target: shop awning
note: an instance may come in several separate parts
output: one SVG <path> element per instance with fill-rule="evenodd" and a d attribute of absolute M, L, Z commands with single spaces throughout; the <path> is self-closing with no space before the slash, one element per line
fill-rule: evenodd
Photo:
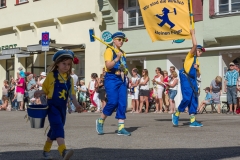
<path fill-rule="evenodd" d="M 79 49 L 84 50 L 85 48 L 85 44 L 50 44 L 49 49 L 51 51 L 55 51 L 59 49 Z M 38 44 L 39 45 L 28 45 L 27 47 L 27 51 L 32 52 L 42 52 L 42 46 Z"/>
<path fill-rule="evenodd" d="M 2 60 L 11 59 L 11 55 L 2 55 L 1 57 L 0 55 L 0 60 Z"/>
<path fill-rule="evenodd" d="M 16 57 L 18 58 L 29 57 L 30 55 L 30 54 L 26 52 L 26 53 L 19 54 L 15 54 Z"/>
<path fill-rule="evenodd" d="M 10 49 L 2 50 L 2 55 L 11 55 L 24 53 L 28 50 L 27 49 L 26 47 L 17 47 L 19 48 L 14 48 Z"/>
<path fill-rule="evenodd" d="M 85 44 L 50 44 L 50 47 L 56 48 L 69 49 L 85 49 Z"/>

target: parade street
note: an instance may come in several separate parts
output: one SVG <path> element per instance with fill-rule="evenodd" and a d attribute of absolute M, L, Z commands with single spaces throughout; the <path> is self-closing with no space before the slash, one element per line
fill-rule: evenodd
<path fill-rule="evenodd" d="M 67 116 L 67 120 L 65 128 L 66 144 L 67 148 L 72 148 L 75 152 L 71 159 L 78 160 L 151 160 L 169 159 L 184 160 L 190 159 L 194 160 L 199 159 L 203 160 L 232 159 L 240 159 L 239 125 L 238 125 L 240 117 L 236 115 L 216 114 L 204 114 L 196 116 L 198 120 L 205 126 L 201 128 L 191 128 L 188 126 L 189 122 L 189 117 L 185 112 L 180 115 L 179 127 L 173 127 L 171 121 L 171 115 L 166 113 L 162 114 L 137 114 L 127 113 L 127 118 L 125 126 L 128 131 L 132 132 L 131 137 L 123 136 L 119 136 L 115 133 L 117 130 L 117 122 L 112 115 L 105 121 L 104 128 L 105 135 L 97 135 L 95 125 L 95 121 L 99 114 L 93 113 L 82 113 L 80 114 L 74 113 Z M 46 120 L 44 129 L 34 129 L 30 128 L 30 122 L 26 122 L 24 118 L 26 112 L 17 111 L 19 112 L 0 112 L 0 119 L 1 123 L 0 134 L 0 160 L 38 160 L 42 159 L 42 151 L 44 143 L 46 139 L 44 135 L 45 130 L 48 125 L 48 121 Z M 57 143 L 54 142 L 51 153 L 56 160 L 61 158 L 57 150 Z"/>

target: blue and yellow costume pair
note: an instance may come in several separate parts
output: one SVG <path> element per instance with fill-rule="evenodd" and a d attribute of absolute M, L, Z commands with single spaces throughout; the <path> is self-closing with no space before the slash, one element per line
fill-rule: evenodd
<path fill-rule="evenodd" d="M 104 54 L 104 60 L 110 62 L 115 62 L 113 68 L 109 69 L 105 68 L 106 72 L 104 80 L 104 84 L 106 92 L 107 98 L 107 103 L 103 110 L 103 114 L 106 116 L 111 116 L 114 111 L 116 110 L 116 114 L 115 118 L 118 119 L 122 120 L 126 119 L 127 99 L 127 86 L 125 74 L 126 68 L 127 68 L 126 63 L 126 54 L 122 51 L 121 51 L 123 54 L 120 60 L 116 62 L 115 60 L 117 56 L 117 55 L 113 49 L 107 48 Z M 96 120 L 96 129 L 99 135 L 103 134 L 103 124 L 105 119 L 100 118 Z M 125 135 L 130 136 L 131 134 L 124 129 L 124 122 L 119 122 L 118 127 L 118 135 Z M 125 41 L 125 34 L 121 32 L 117 32 L 112 35 L 112 39 L 117 38 L 121 38 L 122 41 Z"/>
<path fill-rule="evenodd" d="M 199 62 L 195 54 L 189 52 L 186 57 L 184 63 L 184 68 L 180 70 L 179 69 L 179 73 L 181 88 L 182 96 L 182 100 L 179 106 L 178 105 L 178 110 L 173 114 L 172 115 L 172 122 L 174 126 L 178 126 L 178 121 L 180 113 L 185 111 L 186 107 L 188 107 L 190 116 L 190 127 L 200 127 L 203 125 L 202 124 L 197 122 L 194 115 L 197 114 L 198 100 L 198 95 L 197 76 L 197 72 L 200 72 L 199 66 Z M 205 50 L 202 46 L 198 45 L 197 48 L 197 49 L 201 49 L 202 51 L 206 51 Z M 196 64 L 197 64 L 198 68 L 197 69 L 193 66 Z"/>

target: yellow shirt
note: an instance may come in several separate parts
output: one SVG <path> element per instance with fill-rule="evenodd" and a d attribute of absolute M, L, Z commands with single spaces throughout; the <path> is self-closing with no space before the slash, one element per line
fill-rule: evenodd
<path fill-rule="evenodd" d="M 51 99 L 54 91 L 54 84 L 55 80 L 53 72 L 50 72 L 47 76 L 43 84 L 42 85 L 42 89 L 45 93 L 47 95 L 48 99 Z M 65 81 L 67 80 L 67 74 L 61 74 L 61 76 L 59 74 L 58 77 L 60 83 L 64 83 L 64 82 L 61 77 L 62 76 Z M 71 76 L 71 91 L 72 93 L 70 94 L 75 95 L 74 86 L 73 80 Z"/>
<path fill-rule="evenodd" d="M 194 60 L 194 54 L 193 54 L 189 52 L 186 57 L 184 63 L 184 68 L 187 73 L 189 73 L 190 70 L 193 64 Z M 199 65 L 200 64 L 197 58 L 196 59 L 196 64 Z M 200 73 L 200 68 L 198 67 L 197 71 Z"/>
<path fill-rule="evenodd" d="M 113 59 L 113 53 L 112 49 L 108 48 L 107 48 L 104 54 L 104 59 L 105 63 L 107 61 L 112 61 Z M 110 70 L 106 68 L 106 65 L 105 67 L 105 71 L 107 72 L 111 71 Z M 123 56 L 126 57 L 126 53 L 124 52 L 123 51 Z"/>

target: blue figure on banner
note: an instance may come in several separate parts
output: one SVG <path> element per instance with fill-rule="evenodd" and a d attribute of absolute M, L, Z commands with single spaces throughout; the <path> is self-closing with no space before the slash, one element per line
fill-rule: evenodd
<path fill-rule="evenodd" d="M 169 20 L 168 14 L 170 13 L 174 13 L 176 16 L 177 14 L 176 8 L 174 8 L 173 12 L 170 12 L 170 10 L 164 7 L 162 11 L 164 13 L 162 14 L 158 14 L 155 16 L 163 21 L 157 25 L 161 26 L 159 27 L 163 27 L 164 24 L 165 26 L 166 22 L 170 27 L 171 30 L 175 25 L 174 23 Z"/>

